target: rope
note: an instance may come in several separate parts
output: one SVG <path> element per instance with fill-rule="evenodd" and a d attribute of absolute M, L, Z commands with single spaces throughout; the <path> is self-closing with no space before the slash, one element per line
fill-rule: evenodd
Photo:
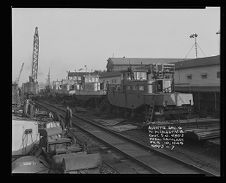
<path fill-rule="evenodd" d="M 25 135 L 23 133 L 22 140 L 22 146 L 21 144 L 22 148 L 22 154 L 24 150 L 24 143 Z"/>
<path fill-rule="evenodd" d="M 25 134 L 25 130 L 23 133 L 22 139 L 22 143 L 20 147 L 20 149 L 22 145 L 22 154 L 23 152 L 26 153 L 26 149 L 28 144 L 28 136 L 29 134 Z M 31 132 L 30 135 L 32 143 L 34 143 L 34 141 L 32 133 Z M 36 138 L 37 140 L 37 137 Z"/>
<path fill-rule="evenodd" d="M 28 142 L 28 136 L 29 135 L 25 134 L 26 140 L 25 151 L 25 155 L 26 153 Z"/>
<path fill-rule="evenodd" d="M 34 143 L 32 133 L 29 135 L 31 136 L 32 144 Z"/>

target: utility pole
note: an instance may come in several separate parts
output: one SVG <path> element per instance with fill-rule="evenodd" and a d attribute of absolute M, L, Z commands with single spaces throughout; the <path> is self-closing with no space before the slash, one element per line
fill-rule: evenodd
<path fill-rule="evenodd" d="M 196 37 L 199 36 L 195 33 L 191 35 L 190 34 L 190 38 L 195 38 L 195 45 L 196 57 L 197 59 L 197 44 Z"/>

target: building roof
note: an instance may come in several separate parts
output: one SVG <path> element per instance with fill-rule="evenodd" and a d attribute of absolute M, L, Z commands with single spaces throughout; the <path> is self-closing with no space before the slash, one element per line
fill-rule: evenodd
<path fill-rule="evenodd" d="M 147 64 L 158 63 L 172 63 L 183 60 L 182 58 L 110 58 L 107 60 L 111 62 L 115 65 L 130 65 L 128 64 L 135 65 L 145 64 L 149 65 Z"/>
<path fill-rule="evenodd" d="M 91 75 L 99 75 L 93 72 L 68 72 L 68 77 L 78 76 Z"/>
<path fill-rule="evenodd" d="M 219 65 L 220 63 L 220 57 L 218 54 L 217 56 L 207 57 L 199 58 L 195 59 L 191 59 L 184 61 L 180 61 L 175 63 L 175 67 L 176 71 L 178 69 L 191 68 L 196 67 L 200 67 L 214 65 Z"/>
<path fill-rule="evenodd" d="M 104 72 L 100 74 L 100 78 L 112 77 L 121 76 L 122 73 L 117 71 L 113 71 L 115 72 Z"/>

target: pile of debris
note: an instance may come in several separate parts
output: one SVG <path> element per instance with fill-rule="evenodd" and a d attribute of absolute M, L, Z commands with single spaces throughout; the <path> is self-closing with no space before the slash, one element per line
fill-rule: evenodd
<path fill-rule="evenodd" d="M 62 130 L 59 123 L 51 122 L 46 125 L 46 128 L 40 129 L 40 136 L 42 136 L 42 141 L 41 143 L 44 148 L 45 156 L 49 163 L 52 170 L 53 168 L 56 172 L 65 173 L 100 173 L 101 157 L 99 153 L 88 154 L 76 141 L 76 139 L 71 136 L 68 130 Z"/>

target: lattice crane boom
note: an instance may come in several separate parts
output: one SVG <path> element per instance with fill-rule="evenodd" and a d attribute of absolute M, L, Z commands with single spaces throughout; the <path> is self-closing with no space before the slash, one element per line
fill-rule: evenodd
<path fill-rule="evenodd" d="M 19 80 L 23 69 L 24 63 L 22 63 L 21 67 L 18 78 L 17 77 L 16 84 L 19 84 Z"/>
<path fill-rule="evenodd" d="M 33 54 L 32 65 L 32 69 L 31 78 L 33 82 L 37 82 L 38 65 L 38 61 L 39 49 L 39 38 L 38 31 L 38 27 L 36 27 L 35 30 L 34 38 L 33 47 Z"/>

